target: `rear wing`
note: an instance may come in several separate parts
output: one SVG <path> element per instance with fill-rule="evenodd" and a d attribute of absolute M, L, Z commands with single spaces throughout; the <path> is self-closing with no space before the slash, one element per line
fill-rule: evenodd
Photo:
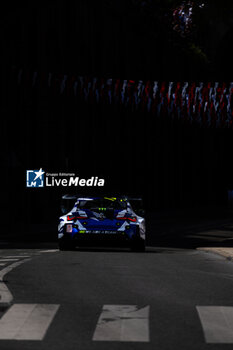
<path fill-rule="evenodd" d="M 145 212 L 143 200 L 141 197 L 127 197 L 127 199 L 131 205 L 133 209 L 133 210 L 136 214 L 140 216 L 144 216 L 145 214 Z"/>
<path fill-rule="evenodd" d="M 60 205 L 61 213 L 64 215 L 71 211 L 72 210 L 74 206 L 78 196 L 76 195 L 71 195 L 67 194 L 62 196 Z"/>
<path fill-rule="evenodd" d="M 82 195 L 78 194 L 66 194 L 62 196 L 60 206 L 61 211 L 63 215 L 64 215 L 71 211 L 73 208 L 75 204 L 75 203 L 79 197 L 83 197 L 83 193 Z M 128 201 L 132 207 L 133 211 L 138 215 L 140 216 L 144 216 L 145 214 L 143 199 L 140 197 L 120 196 L 117 197 L 120 198 L 124 199 Z"/>

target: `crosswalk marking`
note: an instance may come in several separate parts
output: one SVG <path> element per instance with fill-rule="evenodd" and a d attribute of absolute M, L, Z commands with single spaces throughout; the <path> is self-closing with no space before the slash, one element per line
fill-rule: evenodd
<path fill-rule="evenodd" d="M 150 306 L 139 307 L 136 305 L 104 305 L 100 314 L 92 340 L 97 341 L 139 342 L 150 342 L 149 329 L 149 314 Z M 42 341 L 58 310 L 61 305 L 55 304 L 13 304 L 0 320 L 0 340 L 21 340 Z M 226 344 L 233 344 L 233 307 L 221 306 L 196 306 L 204 334 L 205 342 L 215 344 L 219 343 Z"/>
<path fill-rule="evenodd" d="M 8 263 L 4 262 L 6 263 L 0 263 L 0 266 L 4 266 Z"/>
<path fill-rule="evenodd" d="M 204 333 L 205 339 L 207 343 L 233 343 L 233 307 L 219 306 L 197 306 L 197 309 L 201 322 Z"/>
<path fill-rule="evenodd" d="M 50 325 L 58 310 L 59 305 L 53 304 L 14 304 L 3 316 L 0 320 L 0 339 L 3 340 L 43 340 L 48 328 Z"/>
<path fill-rule="evenodd" d="M 93 336 L 93 341 L 111 341 L 134 342 L 149 342 L 149 306 L 141 308 L 135 305 L 104 305 L 102 312 L 100 316 Z"/>

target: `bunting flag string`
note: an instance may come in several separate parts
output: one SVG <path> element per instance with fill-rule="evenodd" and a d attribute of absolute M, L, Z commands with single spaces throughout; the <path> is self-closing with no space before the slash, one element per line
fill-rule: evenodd
<path fill-rule="evenodd" d="M 44 74 L 34 71 L 12 68 L 12 75 L 14 83 L 19 87 L 26 87 L 31 89 L 46 88 L 51 96 L 64 96 L 84 101 L 89 104 L 101 104 L 117 106 L 133 111 L 141 111 L 153 113 L 159 117 L 166 117 L 205 127 L 222 128 L 233 128 L 233 82 L 228 83 L 222 82 L 170 82 L 134 80 L 126 80 L 107 78 L 87 77 L 55 73 Z"/>

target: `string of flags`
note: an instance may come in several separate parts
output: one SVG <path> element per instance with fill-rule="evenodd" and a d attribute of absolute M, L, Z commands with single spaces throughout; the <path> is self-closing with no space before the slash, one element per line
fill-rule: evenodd
<path fill-rule="evenodd" d="M 233 82 L 174 82 L 130 80 L 77 76 L 57 73 L 49 73 L 45 74 L 34 71 L 12 68 L 12 75 L 15 86 L 33 89 L 42 88 L 46 88 L 48 92 L 51 96 L 63 96 L 83 101 L 87 103 L 112 105 L 116 107 L 126 108 L 132 112 L 139 111 L 153 113 L 159 117 L 166 117 L 205 127 L 222 128 L 233 128 Z"/>

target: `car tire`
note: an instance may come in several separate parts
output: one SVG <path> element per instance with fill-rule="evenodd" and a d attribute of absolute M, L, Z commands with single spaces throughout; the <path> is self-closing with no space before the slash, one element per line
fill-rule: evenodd
<path fill-rule="evenodd" d="M 65 242 L 61 240 L 61 241 L 58 242 L 58 246 L 60 251 L 67 251 L 74 250 L 74 248 L 75 248 L 73 244 L 69 242 Z"/>
<path fill-rule="evenodd" d="M 136 241 L 132 242 L 131 249 L 132 251 L 137 252 L 145 252 L 145 240 L 141 239 L 137 239 L 139 240 L 134 240 Z"/>

